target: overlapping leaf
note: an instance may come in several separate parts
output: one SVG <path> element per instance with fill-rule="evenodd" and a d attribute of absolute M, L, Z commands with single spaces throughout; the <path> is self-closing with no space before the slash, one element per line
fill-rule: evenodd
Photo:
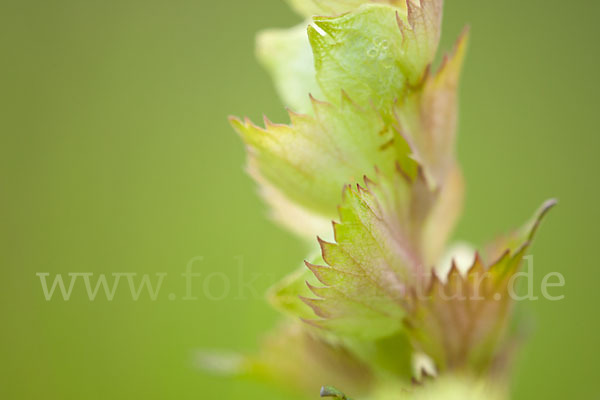
<path fill-rule="evenodd" d="M 319 266 L 310 263 L 306 264 L 324 286 L 308 285 L 316 298 L 303 298 L 321 319 L 308 321 L 314 325 L 330 330 L 340 335 L 371 339 L 388 336 L 400 330 L 404 313 L 404 304 L 409 288 L 425 276 L 428 270 L 422 255 L 422 236 L 423 228 L 437 199 L 438 193 L 430 190 L 422 174 L 407 175 L 399 168 L 392 179 L 379 179 L 377 184 L 365 178 L 365 188 L 346 186 L 342 203 L 339 209 L 340 223 L 334 223 L 335 244 L 320 240 L 323 259 L 327 265 Z"/>
<path fill-rule="evenodd" d="M 405 299 L 408 290 L 430 274 L 431 260 L 437 260 L 441 254 L 431 254 L 431 242 L 445 244 L 451 228 L 445 225 L 450 221 L 446 216 L 439 213 L 439 204 L 446 202 L 438 195 L 446 191 L 431 189 L 420 170 L 407 175 L 400 166 L 391 177 L 377 176 L 377 184 L 365 177 L 365 188 L 349 186 L 345 188 L 342 204 L 339 208 L 340 222 L 333 225 L 336 244 L 320 240 L 322 255 L 326 265 L 306 264 L 322 284 L 316 285 L 313 277 L 307 279 L 307 272 L 296 272 L 270 291 L 272 302 L 285 311 L 342 336 L 374 339 L 391 335 L 402 329 L 402 320 L 405 314 Z M 310 310 L 297 300 L 298 295 L 321 319 L 315 320 L 307 317 Z M 303 285 L 305 279 L 308 286 Z"/>
<path fill-rule="evenodd" d="M 314 17 L 314 27 L 309 26 L 308 32 L 314 55 L 317 80 L 326 98 L 334 103 L 343 89 L 355 100 L 362 105 L 371 103 L 385 115 L 390 114 L 393 101 L 402 97 L 409 89 L 418 85 L 425 75 L 427 68 L 433 60 L 439 40 L 442 0 L 422 0 L 418 2 L 407 1 L 405 9 L 379 4 L 365 4 L 356 11 L 337 17 Z"/>
<path fill-rule="evenodd" d="M 438 184 L 445 181 L 456 168 L 455 153 L 456 130 L 457 124 L 457 88 L 463 61 L 468 41 L 468 31 L 466 30 L 458 40 L 452 54 L 445 57 L 442 64 L 436 74 L 428 74 L 420 90 L 411 92 L 404 98 L 399 100 L 394 108 L 398 129 L 407 140 L 412 148 L 415 159 L 420 163 L 433 183 Z"/>
<path fill-rule="evenodd" d="M 408 338 L 405 334 L 402 333 L 373 341 L 369 340 L 361 340 L 360 334 L 343 338 L 343 343 L 357 358 L 369 364 L 377 375 L 391 376 L 394 381 L 407 383 L 412 377 L 412 350 Z M 307 320 L 314 319 L 315 314 L 312 308 L 302 300 L 314 296 L 310 288 L 322 285 L 311 270 L 303 266 L 302 268 L 292 273 L 270 289 L 267 296 L 271 304 L 280 311 L 292 317 Z M 326 337 L 333 342 L 337 342 L 341 339 L 332 333 L 323 335 L 321 328 L 313 330 L 321 337 Z M 325 263 L 320 255 L 311 259 L 312 265 Z"/>
<path fill-rule="evenodd" d="M 265 128 L 258 127 L 248 120 L 242 121 L 232 117 L 231 123 L 247 144 L 249 172 L 262 186 L 265 199 L 273 208 L 275 217 L 281 219 L 283 223 L 308 235 L 323 234 L 323 230 L 309 230 L 317 227 L 321 227 L 335 216 L 335 212 L 343 185 L 358 181 L 365 174 L 372 173 L 377 165 L 383 176 L 389 176 L 398 162 L 410 173 L 414 172 L 416 165 L 409 156 L 410 151 L 404 139 L 390 126 L 385 124 L 377 112 L 370 108 L 361 108 L 343 94 L 337 107 L 328 103 L 313 100 L 314 116 L 290 113 L 291 125 L 274 124 L 265 119 Z"/>
<path fill-rule="evenodd" d="M 231 120 L 249 148 L 248 171 L 260 184 L 261 194 L 270 205 L 273 218 L 302 235 L 325 234 L 330 219 L 334 218 L 341 188 L 344 184 L 356 182 L 365 174 L 370 175 L 376 165 L 385 175 L 397 161 L 406 171 L 414 170 L 416 164 L 409 159 L 409 154 L 423 163 L 424 173 L 431 177 L 430 165 L 423 162 L 425 149 L 417 146 L 428 133 L 414 127 L 408 120 L 416 107 L 423 103 L 423 113 L 444 111 L 446 120 L 426 126 L 454 126 L 454 108 L 439 106 L 446 103 L 446 94 L 456 71 L 454 62 L 433 78 L 425 74 L 437 48 L 442 0 L 420 0 L 361 5 L 340 2 L 354 11 L 338 17 L 317 17 L 308 31 L 314 55 L 310 54 L 301 25 L 291 30 L 268 31 L 258 36 L 257 50 L 259 57 L 272 74 L 285 103 L 295 110 L 301 110 L 313 116 L 290 113 L 292 124 L 288 126 L 266 122 L 266 128 L 260 128 L 247 121 Z M 437 207 L 435 220 L 447 219 L 441 229 L 452 228 L 462 207 L 462 177 L 456 164 L 449 167 L 443 181 L 429 178 L 431 185 L 446 191 Z M 430 224 L 433 239 L 427 245 L 426 255 L 439 253 L 444 243 L 437 240 L 449 234 Z M 391 127 L 394 102 L 397 98 L 406 106 L 406 113 L 400 105 L 396 110 L 399 123 Z M 308 100 L 308 92 L 325 96 L 331 104 Z M 453 146 L 449 146 L 445 159 L 453 159 Z M 315 82 L 315 68 L 319 85 L 323 90 L 321 94 Z M 317 1 L 322 6 L 337 2 Z M 409 150 L 406 139 L 416 144 Z M 427 95 L 417 96 L 424 87 Z M 398 129 L 406 130 L 399 139 Z M 429 264 L 436 259 L 426 258 Z M 413 101 L 402 101 L 406 96 Z M 428 77 L 423 85 L 423 77 Z"/>
<path fill-rule="evenodd" d="M 437 366 L 440 370 L 469 368 L 480 373 L 484 373 L 497 355 L 506 326 L 512 305 L 510 287 L 513 283 L 512 278 L 517 271 L 541 220 L 555 202 L 549 201 L 543 205 L 532 221 L 519 231 L 520 235 L 512 235 L 513 240 L 505 242 L 503 255 L 490 265 L 486 265 L 477 254 L 471 267 L 466 273 L 462 273 L 454 265 L 447 277 L 440 279 L 434 274 L 430 289 L 425 293 L 414 293 L 415 304 L 406 321 L 408 329 L 416 347 L 434 358 Z"/>
<path fill-rule="evenodd" d="M 285 104 L 308 115 L 290 112 L 291 125 L 274 124 L 265 119 L 265 128 L 233 118 L 231 122 L 248 146 L 248 169 L 261 186 L 261 193 L 271 206 L 274 217 L 300 234 L 323 234 L 339 203 L 341 187 L 356 183 L 364 176 L 375 176 L 376 183 L 364 177 L 365 187 L 350 185 L 344 187 L 338 223 L 334 223 L 334 242 L 319 240 L 323 260 L 307 263 L 308 269 L 294 273 L 272 289 L 269 298 L 276 307 L 330 333 L 314 337 L 311 329 L 292 328 L 271 339 L 258 357 L 245 365 L 248 370 L 294 385 L 310 387 L 314 394 L 318 385 L 331 383 L 347 391 L 350 377 L 355 376 L 359 392 L 372 377 L 373 369 L 366 369 L 359 359 L 378 365 L 372 358 L 378 343 L 400 343 L 407 331 L 415 349 L 432 357 L 440 371 L 468 368 L 472 371 L 484 371 L 494 361 L 503 338 L 512 305 L 507 291 L 543 215 L 554 203 L 547 203 L 529 225 L 490 246 L 485 262 L 479 255 L 467 271 L 453 267 L 442 279 L 431 273 L 433 265 L 438 262 L 462 207 L 463 181 L 455 156 L 457 106 L 456 91 L 468 35 L 461 36 L 451 57 L 447 57 L 436 74 L 429 70 L 439 42 L 442 0 L 369 1 L 365 0 L 289 0 L 305 16 L 323 14 L 308 25 L 308 41 L 303 32 L 306 23 L 289 31 L 268 31 L 258 39 L 258 55 L 272 74 Z M 340 343 L 362 343 L 349 352 L 347 347 L 335 347 Z M 329 101 L 306 100 L 309 92 Z M 323 375 L 316 384 L 312 372 Z M 329 378 L 328 373 L 338 370 L 340 375 Z M 352 367 L 346 371 L 338 362 Z"/>

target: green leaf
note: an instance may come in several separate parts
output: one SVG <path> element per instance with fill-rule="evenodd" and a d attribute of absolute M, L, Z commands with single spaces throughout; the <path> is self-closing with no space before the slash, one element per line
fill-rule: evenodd
<path fill-rule="evenodd" d="M 271 302 L 291 315 L 298 316 L 315 326 L 326 329 L 336 335 L 363 340 L 371 340 L 385 337 L 398 333 L 402 328 L 402 321 L 405 315 L 406 297 L 409 291 L 429 276 L 433 262 L 441 255 L 430 253 L 433 243 L 445 244 L 450 229 L 446 226 L 449 218 L 439 212 L 448 206 L 439 207 L 448 200 L 439 196 L 442 190 L 432 190 L 420 170 L 407 174 L 399 165 L 393 174 L 387 176 L 377 173 L 377 184 L 365 177 L 365 187 L 346 186 L 339 212 L 340 223 L 334 223 L 335 244 L 319 239 L 324 264 L 319 265 L 313 261 L 305 263 L 318 280 L 318 285 L 307 271 L 298 271 L 271 289 Z M 306 305 L 320 318 L 315 319 Z M 298 302 L 299 297 L 305 304 Z"/>
<path fill-rule="evenodd" d="M 278 93 L 287 107 L 298 113 L 312 113 L 312 107 L 309 94 L 317 98 L 323 98 L 321 91 L 316 81 L 313 56 L 312 50 L 308 40 L 307 31 L 308 21 L 290 29 L 272 29 L 261 32 L 257 37 L 256 45 L 257 55 L 260 62 L 271 74 L 275 83 Z"/>
<path fill-rule="evenodd" d="M 461 272 L 454 264 L 447 277 L 438 278 L 434 273 L 430 288 L 424 293 L 414 292 L 414 305 L 406 320 L 407 330 L 416 348 L 424 352 L 434 359 L 439 371 L 468 369 L 479 374 L 485 373 L 499 355 L 503 341 L 512 306 L 509 289 L 511 279 L 518 270 L 540 222 L 549 209 L 556 203 L 552 200 L 544 204 L 530 223 L 526 224 L 512 242 L 508 242 L 501 257 L 490 265 L 486 265 L 478 255 L 467 272 Z"/>
<path fill-rule="evenodd" d="M 420 90 L 411 92 L 394 106 L 394 112 L 399 130 L 409 143 L 414 157 L 423 167 L 427 175 L 436 185 L 445 181 L 456 166 L 455 153 L 456 130 L 457 124 L 457 89 L 468 40 L 468 28 L 463 33 L 459 38 L 452 53 L 444 57 L 442 64 L 437 73 L 427 75 Z"/>
<path fill-rule="evenodd" d="M 366 188 L 346 186 L 342 204 L 339 208 L 340 222 L 333 225 L 336 243 L 320 242 L 323 258 L 327 265 L 323 266 L 306 263 L 324 286 L 317 287 L 309 284 L 309 288 L 317 298 L 302 298 L 321 319 L 306 321 L 314 325 L 334 332 L 339 335 L 371 340 L 392 335 L 402 328 L 406 297 L 411 286 L 416 284 L 430 270 L 425 266 L 422 254 L 422 229 L 437 198 L 437 192 L 430 191 L 422 174 L 418 173 L 414 176 L 407 175 L 399 168 L 392 179 L 379 179 L 377 184 L 366 178 L 365 182 Z"/>
<path fill-rule="evenodd" d="M 373 341 L 353 340 L 344 337 L 344 345 L 359 359 L 370 365 L 372 369 L 382 375 L 391 376 L 393 380 L 398 381 L 410 382 L 412 374 L 411 361 L 412 349 L 409 341 L 405 334 L 398 334 Z M 304 267 L 289 275 L 272 287 L 268 293 L 268 299 L 273 306 L 280 311 L 290 316 L 307 320 L 314 318 L 314 311 L 300 299 L 314 296 L 308 285 L 314 287 L 320 284 L 310 269 Z M 334 334 L 315 329 L 314 331 L 327 340 L 333 342 L 340 341 Z M 320 256 L 311 258 L 313 264 L 324 262 Z"/>
<path fill-rule="evenodd" d="M 393 102 L 404 95 L 408 90 L 419 85 L 425 75 L 428 66 L 432 61 L 438 46 L 442 0 L 423 0 L 418 3 L 408 1 L 405 9 L 379 4 L 367 4 L 355 11 L 338 17 L 315 17 L 314 22 L 317 28 L 309 26 L 308 32 L 314 55 L 317 80 L 327 100 L 336 102 L 341 91 L 345 91 L 361 105 L 373 104 L 375 108 L 386 115 L 390 113 Z"/>
<path fill-rule="evenodd" d="M 293 229 L 311 236 L 324 233 L 323 227 L 335 216 L 343 186 L 348 183 L 357 182 L 366 174 L 372 173 L 377 166 L 383 175 L 391 175 L 397 162 L 409 173 L 414 173 L 417 164 L 409 158 L 410 151 L 404 139 L 390 126 L 385 124 L 377 112 L 370 108 L 362 108 L 343 95 L 339 106 L 313 100 L 314 116 L 290 113 L 291 125 L 273 124 L 265 118 L 265 128 L 258 127 L 247 119 L 243 122 L 236 118 L 231 118 L 232 125 L 247 144 L 248 154 L 248 171 L 262 187 L 264 198 L 272 206 L 274 217 Z M 309 230 L 317 227 L 321 230 Z"/>
<path fill-rule="evenodd" d="M 424 251 L 426 263 L 430 265 L 438 262 L 448 239 L 462 211 L 464 198 L 464 185 L 462 173 L 455 159 L 455 150 L 457 115 L 457 87 L 468 39 L 468 30 L 465 30 L 459 39 L 452 54 L 445 57 L 441 66 L 436 74 L 428 74 L 420 90 L 411 92 L 394 106 L 394 112 L 398 130 L 407 141 L 412 151 L 412 157 L 421 165 L 430 185 L 440 190 L 439 200 L 432 211 L 429 221 L 424 228 Z"/>

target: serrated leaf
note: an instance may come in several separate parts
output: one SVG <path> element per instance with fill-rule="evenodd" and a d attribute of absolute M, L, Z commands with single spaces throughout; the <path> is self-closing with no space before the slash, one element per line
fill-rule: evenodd
<path fill-rule="evenodd" d="M 440 371 L 461 369 L 466 367 L 478 373 L 484 373 L 498 354 L 498 350 L 506 328 L 512 306 L 509 289 L 511 279 L 518 270 L 524 255 L 542 218 L 555 203 L 551 201 L 544 204 L 533 220 L 520 230 L 520 241 L 511 242 L 505 250 L 502 256 L 490 265 L 486 265 L 477 254 L 468 272 L 462 273 L 454 264 L 447 277 L 438 278 L 434 273 L 430 289 L 425 293 L 414 293 L 414 307 L 406 320 L 408 331 L 416 348 L 432 357 Z"/>
<path fill-rule="evenodd" d="M 308 286 L 317 298 L 304 298 L 306 302 L 320 319 L 307 321 L 314 325 L 334 332 L 338 335 L 356 337 L 363 339 L 375 339 L 391 335 L 401 330 L 406 297 L 409 288 L 425 276 L 428 270 L 422 255 L 422 229 L 437 198 L 437 193 L 430 190 L 422 174 L 418 173 L 414 176 L 408 176 L 399 169 L 392 179 L 380 179 L 377 184 L 365 178 L 365 188 L 347 186 L 339 209 L 340 223 L 334 224 L 335 244 L 319 240 L 326 267 L 306 263 L 324 287 Z"/>
<path fill-rule="evenodd" d="M 409 93 L 405 98 L 398 102 L 394 108 L 395 117 L 398 124 L 398 129 L 408 142 L 413 151 L 414 158 L 422 165 L 430 179 L 437 184 L 444 182 L 456 167 L 455 150 L 457 119 L 457 89 L 468 40 L 468 30 L 466 29 L 458 39 L 452 54 L 445 56 L 441 66 L 436 74 L 428 74 L 420 90 Z"/>
<path fill-rule="evenodd" d="M 257 57 L 261 63 L 271 74 L 279 95 L 287 107 L 298 113 L 312 113 L 312 104 L 309 97 L 309 93 L 318 98 L 323 98 L 320 88 L 316 81 L 314 63 L 312 50 L 308 40 L 307 31 L 308 21 L 289 29 L 271 29 L 260 32 L 257 37 L 256 44 Z"/>
<path fill-rule="evenodd" d="M 373 341 L 351 340 L 345 338 L 343 342 L 356 357 L 371 366 L 374 371 L 378 371 L 379 375 L 383 374 L 393 376 L 393 380 L 409 382 L 412 376 L 411 361 L 412 349 L 409 341 L 405 334 L 399 334 Z M 268 295 L 269 302 L 278 310 L 290 316 L 307 320 L 314 318 L 314 312 L 303 300 L 315 295 L 309 287 L 315 287 L 320 284 L 316 277 L 310 269 L 303 267 L 302 269 L 295 271 L 270 288 Z M 335 335 L 329 334 L 323 335 L 324 331 L 315 329 L 320 335 L 330 341 L 340 340 Z M 314 264 L 325 263 L 320 256 L 311 258 L 312 269 L 321 268 Z M 320 279 L 326 279 L 322 275 Z M 325 275 L 327 271 L 322 270 Z"/>
<path fill-rule="evenodd" d="M 417 86 L 421 81 L 436 52 L 439 39 L 442 0 L 421 0 L 419 3 L 408 1 L 404 10 L 387 5 L 375 4 L 365 4 L 356 11 L 337 17 L 316 17 L 313 22 L 319 29 L 309 26 L 308 32 L 314 55 L 317 80 L 326 98 L 330 101 L 337 101 L 340 92 L 344 90 L 361 105 L 371 104 L 386 115 L 391 113 L 391 106 L 396 99 L 402 98 L 409 88 Z"/>
<path fill-rule="evenodd" d="M 247 119 L 243 122 L 236 118 L 231 118 L 232 125 L 247 144 L 249 172 L 263 187 L 266 192 L 276 194 L 265 198 L 275 210 L 274 215 L 283 219 L 284 223 L 298 230 L 305 226 L 305 219 L 291 220 L 285 213 L 291 209 L 295 215 L 308 216 L 316 222 L 308 224 L 308 228 L 322 225 L 320 221 L 331 220 L 335 215 L 336 206 L 339 202 L 341 190 L 346 183 L 357 182 L 363 175 L 373 172 L 377 166 L 383 175 L 392 174 L 395 164 L 399 163 L 410 173 L 414 173 L 417 165 L 409 157 L 410 151 L 405 141 L 393 128 L 385 124 L 376 111 L 370 108 L 363 109 L 343 95 L 339 106 L 313 100 L 314 116 L 290 113 L 291 125 L 274 124 L 265 119 L 265 128 L 258 127 Z M 312 230 L 305 233 L 311 236 L 325 232 Z"/>

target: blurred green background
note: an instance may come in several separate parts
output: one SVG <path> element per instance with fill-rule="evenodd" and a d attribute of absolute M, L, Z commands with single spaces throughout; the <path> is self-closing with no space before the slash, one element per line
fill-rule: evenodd
<path fill-rule="evenodd" d="M 259 295 L 236 296 L 240 259 L 247 282 L 256 272 L 255 289 L 262 293 L 272 282 L 301 263 L 307 247 L 268 220 L 254 185 L 244 172 L 244 148 L 226 121 L 227 114 L 246 115 L 259 121 L 263 112 L 275 121 L 287 121 L 269 78 L 253 58 L 253 35 L 262 28 L 291 26 L 301 20 L 282 1 L 32 0 L 0 0 L 0 135 L 2 309 L 0 398 L 13 399 L 199 399 L 285 398 L 283 393 L 252 382 L 235 382 L 202 374 L 194 366 L 194 350 L 202 348 L 256 349 L 259 336 L 279 319 Z M 554 302 L 542 300 L 528 304 L 535 328 L 515 367 L 514 399 L 600 398 L 597 382 L 600 268 L 592 262 L 598 249 L 599 61 L 598 47 L 600 3 L 550 0 L 506 1 L 451 0 L 446 6 L 442 48 L 448 50 L 465 23 L 472 26 L 472 39 L 462 84 L 459 153 L 468 184 L 466 210 L 455 236 L 480 243 L 523 222 L 544 199 L 558 196 L 560 204 L 546 221 L 533 249 L 538 294 L 542 274 L 559 270 L 566 277 L 565 300 Z M 136 303 L 123 286 L 109 303 L 101 293 L 92 303 L 77 284 L 70 300 L 45 301 L 36 272 L 168 273 L 156 302 L 143 295 Z M 203 278 L 218 271 L 232 279 L 230 293 L 222 300 L 211 300 L 201 295 Z M 181 276 L 189 259 L 204 256 L 193 268 L 204 275 L 195 283 L 197 301 L 179 300 L 185 292 Z M 210 280 L 213 296 L 225 293 L 219 277 Z"/>

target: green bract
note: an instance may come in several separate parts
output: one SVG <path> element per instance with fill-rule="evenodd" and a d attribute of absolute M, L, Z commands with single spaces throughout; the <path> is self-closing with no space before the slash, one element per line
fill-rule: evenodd
<path fill-rule="evenodd" d="M 477 375 L 485 373 L 496 360 L 505 356 L 513 338 L 507 337 L 505 332 L 512 305 L 509 289 L 510 281 L 518 271 L 524 256 L 530 245 L 536 230 L 541 220 L 550 208 L 554 206 L 555 201 L 548 201 L 543 205 L 530 222 L 510 236 L 503 246 L 503 253 L 498 257 L 494 256 L 486 262 L 476 253 L 472 264 L 466 271 L 462 271 L 454 264 L 446 276 L 439 277 L 434 273 L 425 292 L 413 294 L 413 304 L 409 304 L 409 316 L 406 320 L 407 330 L 416 348 L 424 352 L 433 358 L 439 371 L 462 369 L 466 369 Z"/>
<path fill-rule="evenodd" d="M 231 118 L 232 125 L 245 142 L 248 152 L 248 172 L 257 182 L 274 219 L 296 233 L 311 238 L 318 236 L 319 253 L 272 288 L 267 295 L 272 305 L 292 319 L 267 338 L 257 355 L 239 358 L 233 369 L 238 374 L 264 378 L 313 397 L 318 387 L 325 386 L 321 394 L 338 398 L 387 399 L 505 399 L 506 391 L 502 380 L 514 339 L 507 330 L 513 306 L 508 290 L 543 216 L 555 202 L 547 202 L 527 226 L 490 244 L 482 255 L 464 248 L 457 254 L 447 242 L 463 207 L 463 176 L 455 157 L 458 83 L 468 39 L 466 31 L 459 38 L 452 53 L 444 58 L 437 70 L 432 67 L 440 36 L 442 0 L 289 0 L 293 7 L 308 19 L 293 29 L 264 31 L 257 39 L 257 56 L 272 75 L 279 93 L 289 112 L 290 124 L 271 123 L 266 117 L 263 128 L 246 119 Z"/>
<path fill-rule="evenodd" d="M 290 113 L 291 125 L 274 124 L 265 119 L 264 129 L 253 124 L 249 120 L 243 121 L 233 118 L 231 122 L 248 146 L 249 172 L 266 190 L 265 200 L 271 205 L 278 220 L 284 224 L 312 236 L 324 232 L 311 230 L 315 225 L 304 226 L 307 220 L 315 221 L 322 220 L 317 225 L 328 225 L 330 220 L 335 216 L 343 186 L 349 182 L 357 182 L 366 174 L 374 173 L 377 167 L 386 175 L 390 174 L 397 162 L 409 170 L 415 171 L 416 165 L 409 157 L 409 147 L 393 126 L 386 125 L 380 115 L 373 109 L 360 107 L 344 94 L 337 106 L 313 99 L 314 116 Z M 311 214 L 309 218 L 291 219 L 288 211 L 291 206 L 302 211 L 302 215 Z"/>
<path fill-rule="evenodd" d="M 400 330 L 404 314 L 403 303 L 409 286 L 417 282 L 420 276 L 426 273 L 421 251 L 421 230 L 429 216 L 432 207 L 438 194 L 429 190 L 421 174 L 411 177 L 399 169 L 391 180 L 381 179 L 381 183 L 377 184 L 367 179 L 364 188 L 348 186 L 344 193 L 342 204 L 339 208 L 340 223 L 334 224 L 334 235 L 336 243 L 320 242 L 323 258 L 328 266 L 324 267 L 306 263 L 325 287 L 309 286 L 318 299 L 304 299 L 322 319 L 312 323 L 330 329 L 340 334 L 372 339 L 387 336 Z"/>
<path fill-rule="evenodd" d="M 313 22 L 317 28 L 309 26 L 308 35 L 314 52 L 316 77 L 325 97 L 331 101 L 336 101 L 341 90 L 347 91 L 360 105 L 371 104 L 386 117 L 391 111 L 392 103 L 417 87 L 421 82 L 435 54 L 439 37 L 439 22 L 441 2 L 426 0 L 419 6 L 410 3 L 405 12 L 390 6 L 371 4 L 364 5 L 356 11 L 337 17 L 316 17 Z"/>

